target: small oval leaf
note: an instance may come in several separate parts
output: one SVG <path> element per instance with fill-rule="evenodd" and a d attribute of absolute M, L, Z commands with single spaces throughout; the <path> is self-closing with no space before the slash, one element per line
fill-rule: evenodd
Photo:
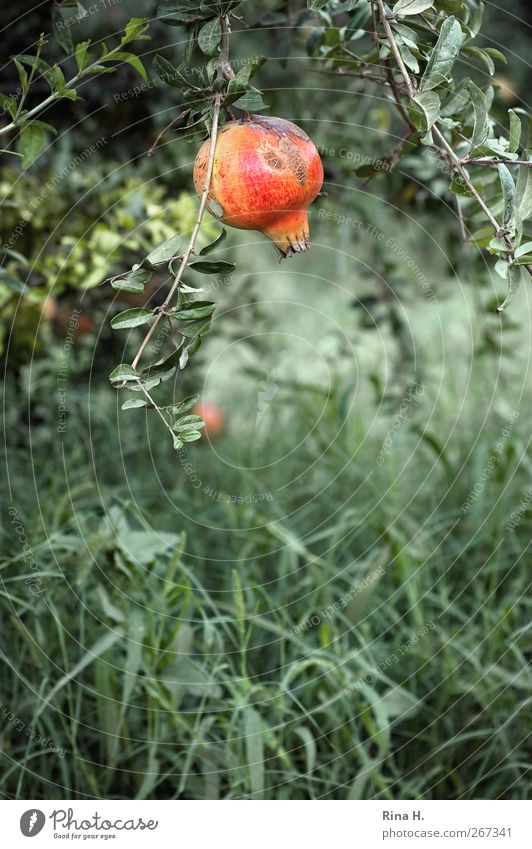
<path fill-rule="evenodd" d="M 111 326 L 115 329 L 124 329 L 139 326 L 145 324 L 151 320 L 154 315 L 153 311 L 145 308 L 134 308 L 122 312 L 114 317 L 111 321 Z"/>
<path fill-rule="evenodd" d="M 198 272 L 207 274 L 226 273 L 233 271 L 235 268 L 235 264 L 230 262 L 222 261 L 200 261 L 190 264 L 189 268 Z"/>

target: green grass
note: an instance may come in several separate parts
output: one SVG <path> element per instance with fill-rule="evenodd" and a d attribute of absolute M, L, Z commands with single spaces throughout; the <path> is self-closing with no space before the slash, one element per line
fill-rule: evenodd
<path fill-rule="evenodd" d="M 3 656 L 0 791 L 7 797 L 246 798 L 307 799 L 527 798 L 531 794 L 529 728 L 532 676 L 527 661 L 531 651 L 529 583 L 530 510 L 513 531 L 504 530 L 529 485 L 530 461 L 526 458 L 527 423 L 521 415 L 500 451 L 498 463 L 467 512 L 460 509 L 479 480 L 505 424 L 511 392 L 501 389 L 494 404 L 486 387 L 493 364 L 477 365 L 476 386 L 465 389 L 470 375 L 456 366 L 442 393 L 435 359 L 424 368 L 424 402 L 411 405 L 408 422 L 399 427 L 381 466 L 376 461 L 399 404 L 377 411 L 367 382 L 354 380 L 348 357 L 339 360 L 329 392 L 301 387 L 301 374 L 290 374 L 288 349 L 276 377 L 279 389 L 259 427 L 254 426 L 261 348 L 252 359 L 242 357 L 227 434 L 213 446 L 193 444 L 187 456 L 192 472 L 175 456 L 157 422 L 134 411 L 117 416 L 116 398 L 99 375 L 93 375 L 89 402 L 83 376 L 72 382 L 69 399 L 72 411 L 63 445 L 54 434 L 53 378 L 34 369 L 32 441 L 21 421 L 23 401 L 11 386 L 8 469 L 11 497 L 40 571 L 41 595 L 29 592 L 21 544 L 4 507 L 0 646 Z M 204 489 L 244 499 L 241 504 L 216 499 Z M 245 501 L 250 493 L 272 493 L 272 500 Z M 65 751 L 53 754 L 32 732 Z M 452 396 L 464 398 L 457 412 Z"/>

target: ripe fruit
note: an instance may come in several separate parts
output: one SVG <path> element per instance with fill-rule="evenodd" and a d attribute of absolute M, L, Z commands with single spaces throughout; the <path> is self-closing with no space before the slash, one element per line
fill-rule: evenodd
<path fill-rule="evenodd" d="M 207 208 L 220 221 L 233 227 L 261 231 L 274 242 L 282 258 L 308 249 L 309 225 L 306 211 L 321 189 L 323 178 L 323 167 L 316 147 L 303 130 L 291 122 L 280 118 L 252 115 L 247 118 L 226 123 L 220 130 L 217 138 Z M 206 140 L 197 155 L 194 168 L 194 184 L 199 197 L 202 193 L 205 183 L 210 141 Z"/>
<path fill-rule="evenodd" d="M 199 416 L 205 421 L 205 427 L 202 432 L 208 440 L 213 440 L 223 432 L 225 424 L 225 415 L 222 409 L 212 402 L 206 401 L 196 403 L 190 413 Z"/>

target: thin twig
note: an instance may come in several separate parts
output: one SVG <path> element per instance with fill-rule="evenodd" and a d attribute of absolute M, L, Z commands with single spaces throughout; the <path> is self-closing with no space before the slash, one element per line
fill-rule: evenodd
<path fill-rule="evenodd" d="M 532 167 L 532 160 L 522 160 L 518 159 L 514 160 L 503 158 L 480 158 L 476 159 L 462 159 L 461 161 L 463 165 L 472 166 L 488 166 L 500 164 L 504 164 L 508 166 L 514 165 Z"/>
<path fill-rule="evenodd" d="M 472 196 L 481 208 L 490 222 L 497 236 L 501 236 L 506 239 L 510 248 L 513 244 L 504 233 L 504 229 L 498 220 L 491 211 L 484 200 L 474 186 L 461 160 L 438 127 L 435 124 L 432 129 L 433 137 L 438 141 L 439 147 L 443 149 L 455 168 L 459 173 Z"/>
<path fill-rule="evenodd" d="M 191 111 L 189 107 L 188 109 L 184 110 L 167 125 L 157 136 L 151 147 L 150 147 L 146 154 L 149 158 L 153 156 L 158 146 L 161 139 L 165 134 L 168 131 L 179 121 L 186 115 Z"/>
<path fill-rule="evenodd" d="M 400 71 L 405 81 L 409 97 L 413 98 L 415 94 L 410 76 L 402 58 L 396 42 L 394 34 L 385 10 L 383 0 L 376 0 L 380 19 L 389 43 L 390 49 Z"/>
<path fill-rule="evenodd" d="M 170 305 L 181 282 L 182 277 L 194 248 L 206 207 L 212 174 L 221 106 L 223 96 L 222 92 L 217 92 L 214 98 L 212 110 L 212 121 L 209 151 L 205 180 L 197 216 L 188 244 L 181 258 L 180 264 L 171 287 L 165 300 L 157 314 L 136 355 L 131 366 L 136 369 L 142 355 L 165 313 Z M 221 19 L 222 31 L 222 37 L 217 72 L 217 78 L 225 77 L 227 71 L 230 28 L 227 17 Z"/>
<path fill-rule="evenodd" d="M 217 93 L 214 98 L 210 144 L 205 182 L 201 198 L 197 217 L 187 247 L 182 256 L 178 270 L 168 294 L 155 319 L 144 339 L 132 363 L 132 368 L 136 367 L 142 355 L 171 302 L 181 282 L 181 279 L 193 251 L 202 221 L 206 206 L 212 173 L 222 95 L 221 93 Z"/>
<path fill-rule="evenodd" d="M 401 99 L 401 93 L 390 63 L 389 60 L 385 62 L 386 68 L 386 73 L 388 81 L 393 93 L 396 104 L 403 118 L 412 129 L 412 123 L 404 106 Z"/>

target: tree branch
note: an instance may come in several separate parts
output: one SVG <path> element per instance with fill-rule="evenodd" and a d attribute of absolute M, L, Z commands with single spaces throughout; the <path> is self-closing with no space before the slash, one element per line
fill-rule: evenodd
<path fill-rule="evenodd" d="M 438 126 L 436 121 L 432 128 L 432 134 L 435 142 L 434 147 L 441 152 L 450 160 L 451 167 L 459 173 L 471 196 L 483 211 L 494 230 L 497 237 L 501 238 L 512 254 L 515 248 L 514 243 L 475 187 L 467 171 L 464 163 L 451 146 Z M 415 91 L 410 76 L 402 58 L 382 0 L 374 0 L 378 9 L 380 21 L 385 32 L 391 52 L 404 79 L 409 98 L 414 99 Z M 394 97 L 400 109 L 404 110 L 397 87 L 390 82 Z M 527 271 L 532 277 L 532 266 L 524 265 Z"/>
<path fill-rule="evenodd" d="M 182 277 L 194 248 L 206 207 L 211 181 L 223 93 L 218 91 L 214 97 L 212 111 L 212 120 L 209 151 L 205 180 L 197 216 L 187 247 L 182 255 L 180 264 L 171 287 L 165 300 L 157 314 L 136 355 L 131 365 L 136 368 L 149 342 L 153 336 L 161 320 L 167 311 L 180 285 Z M 230 28 L 227 16 L 221 18 L 222 37 L 216 75 L 217 79 L 227 78 L 227 68 L 230 67 L 228 57 Z"/>

